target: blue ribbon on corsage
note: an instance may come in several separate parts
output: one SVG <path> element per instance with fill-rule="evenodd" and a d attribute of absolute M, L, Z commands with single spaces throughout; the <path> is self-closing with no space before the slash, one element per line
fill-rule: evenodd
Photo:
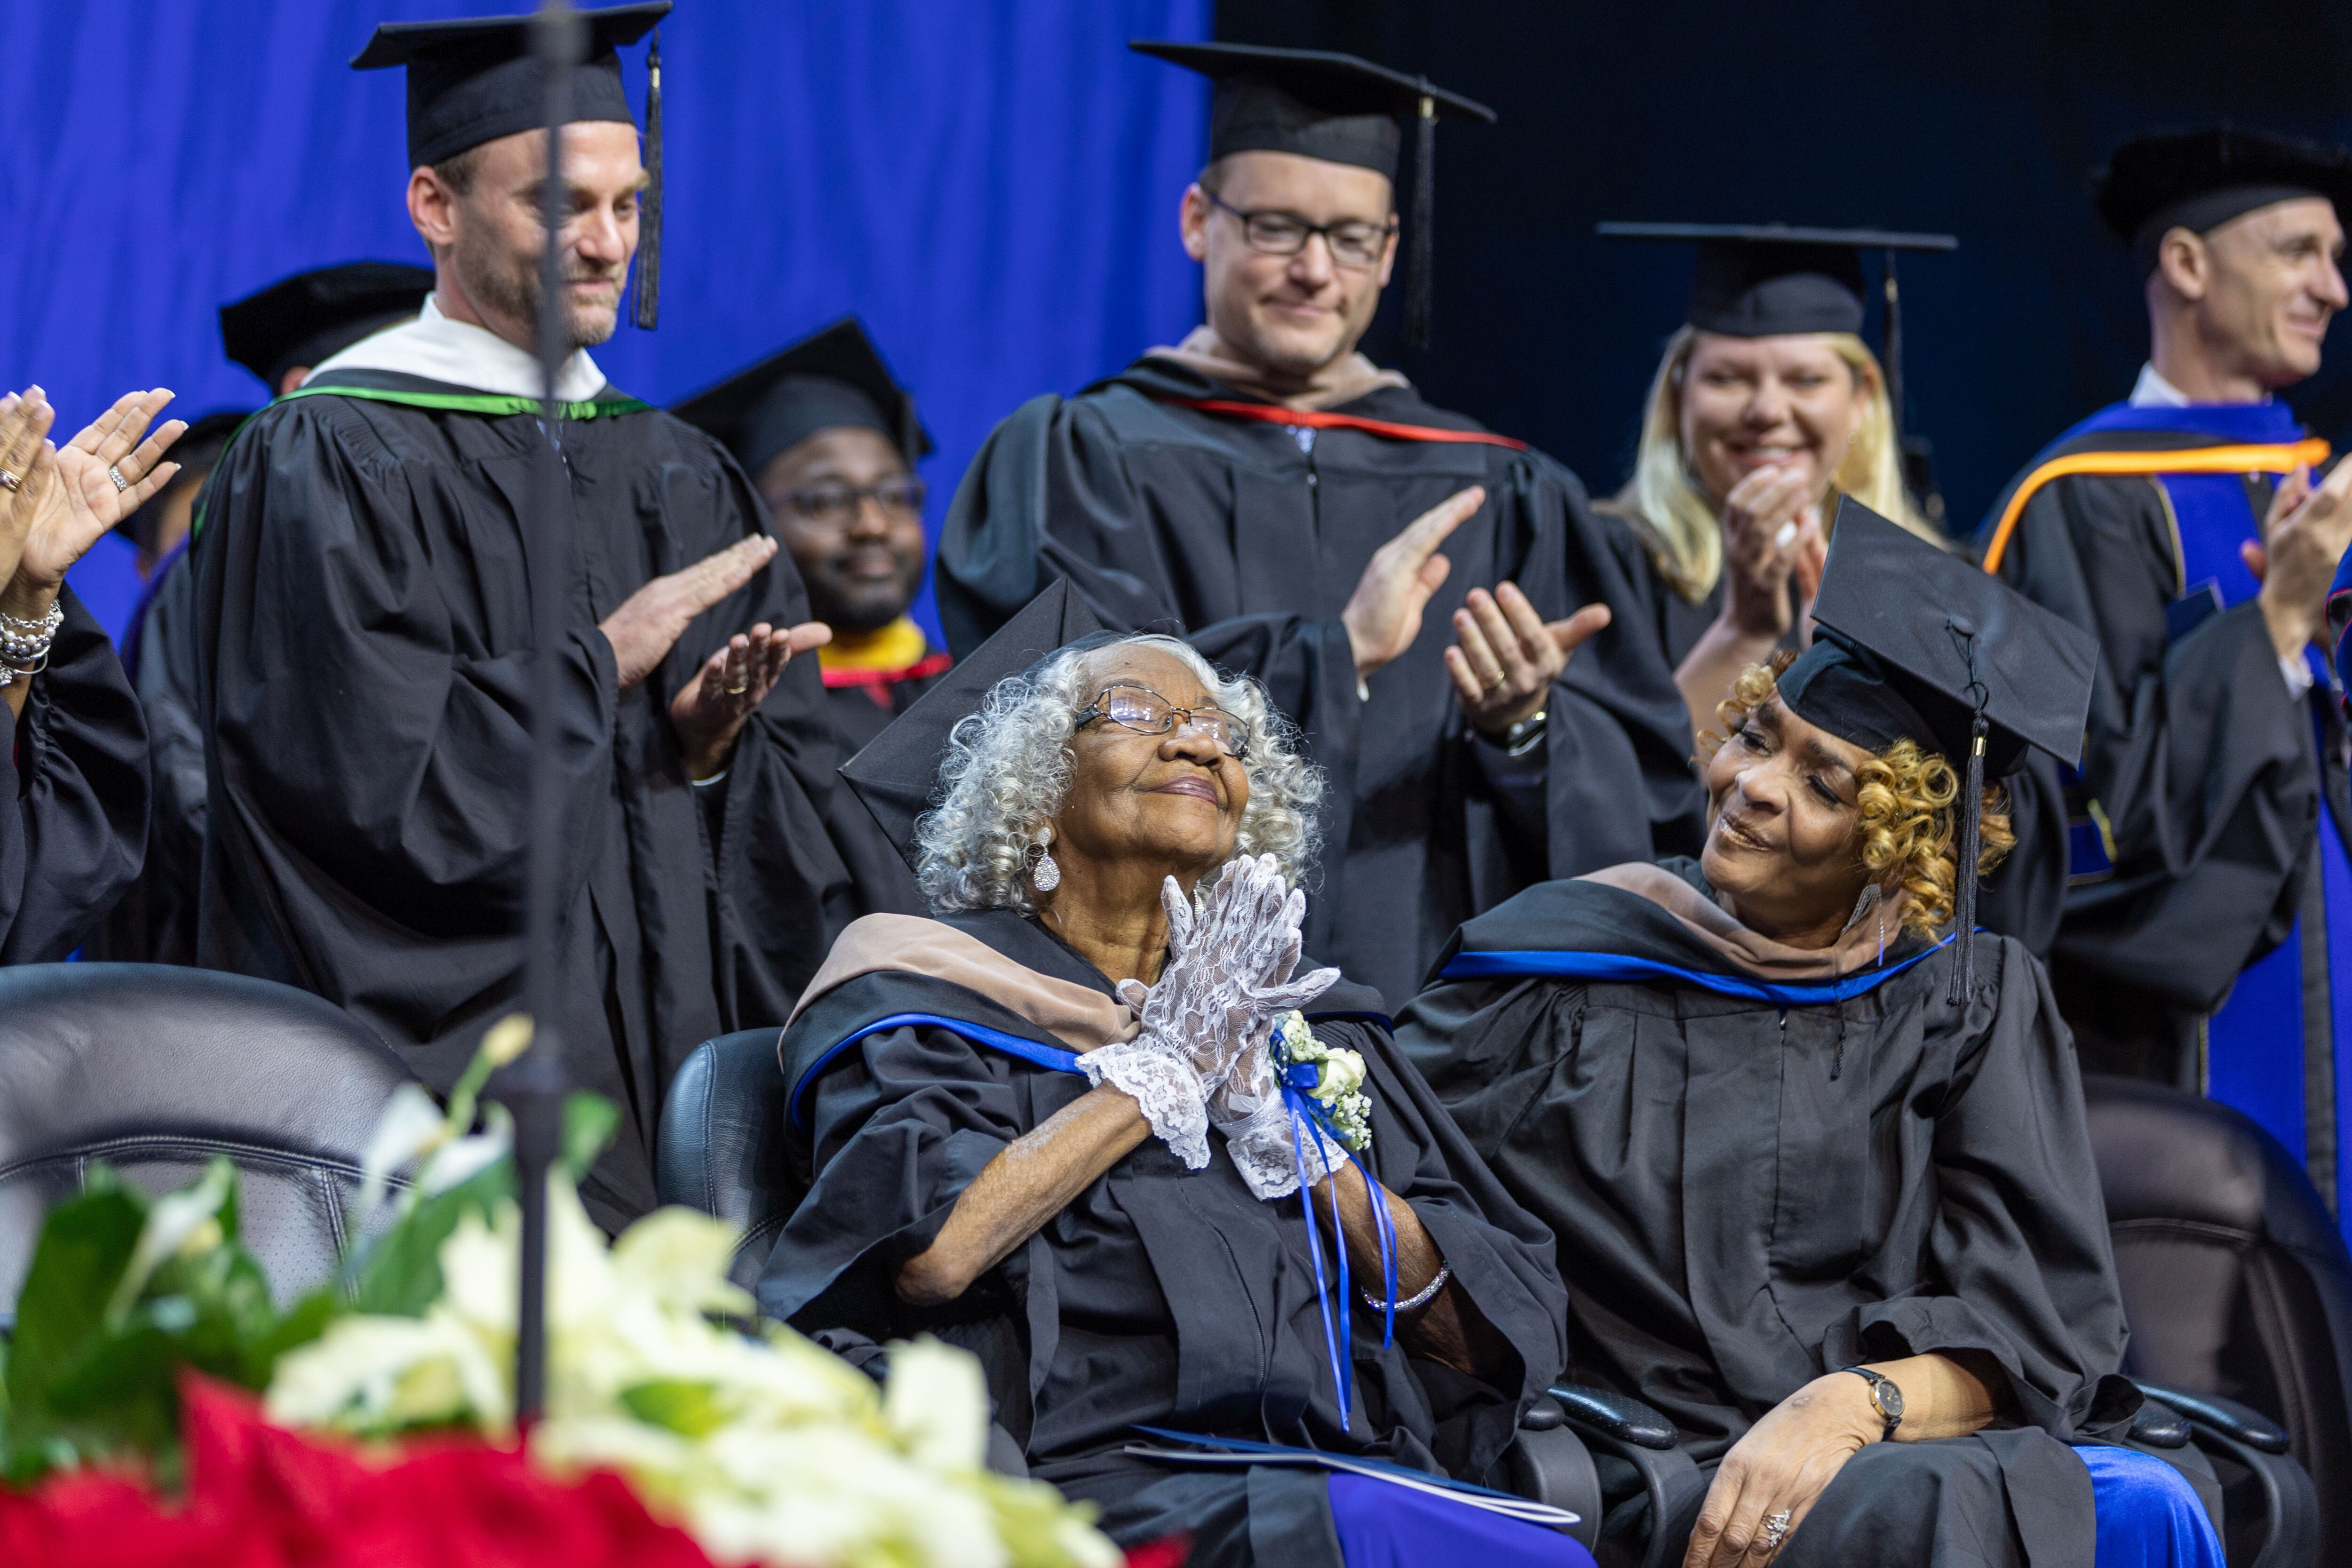
<path fill-rule="evenodd" d="M 1367 1132 L 1358 1129 L 1356 1140 L 1342 1135 L 1330 1105 L 1316 1096 L 1325 1068 L 1321 1062 L 1292 1059 L 1285 1040 L 1294 1028 L 1314 1038 L 1303 1016 L 1294 1012 L 1278 1016 L 1269 1044 L 1281 1095 L 1290 1116 L 1295 1164 L 1316 1279 L 1318 1297 L 1344 1429 L 1348 1429 L 1352 1409 L 1352 1282 L 1336 1182 L 1330 1189 L 1331 1220 L 1336 1251 L 1339 1300 L 1336 1322 L 1305 1154 L 1305 1131 L 1311 1128 L 1338 1146 L 1363 1177 L 1381 1255 L 1385 1284 L 1383 1350 L 1392 1346 L 1398 1289 L 1396 1247 L 1392 1226 L 1380 1185 L 1357 1157 L 1351 1141 L 1369 1141 Z M 1317 1163 L 1329 1172 L 1320 1143 Z"/>

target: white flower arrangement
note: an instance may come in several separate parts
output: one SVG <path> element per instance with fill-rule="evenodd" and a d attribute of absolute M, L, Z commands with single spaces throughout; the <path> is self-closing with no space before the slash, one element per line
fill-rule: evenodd
<path fill-rule="evenodd" d="M 984 1467 L 990 1405 L 977 1359 L 928 1337 L 890 1346 L 887 1388 L 782 1324 L 746 1332 L 718 1319 L 751 1319 L 754 1302 L 727 1278 L 736 1232 L 721 1220 L 675 1206 L 642 1217 L 608 1247 L 561 1170 L 550 1174 L 545 1410 L 528 1436 L 532 1459 L 560 1473 L 617 1470 L 656 1513 L 684 1526 L 716 1563 L 816 1568 L 1120 1568 L 1123 1553 L 1050 1485 L 1000 1476 Z M 418 1317 L 360 1311 L 335 1319 L 319 1339 L 278 1357 L 264 1405 L 272 1423 L 377 1438 L 454 1425 L 503 1438 L 511 1435 L 520 1219 L 510 1198 L 488 1212 L 466 1212 L 437 1252 L 443 1289 Z M 421 1159 L 427 1185 L 440 1162 L 473 1168 L 485 1144 L 503 1155 L 509 1127 L 465 1140 L 455 1135 L 473 1110 L 469 1093 L 436 1129 L 408 1095 L 390 1106 L 369 1163 Z"/>
<path fill-rule="evenodd" d="M 1334 1134 L 1350 1152 L 1360 1152 L 1370 1145 L 1370 1100 L 1360 1091 L 1367 1072 L 1362 1057 L 1356 1050 L 1331 1047 L 1317 1037 L 1302 1013 L 1291 1009 L 1276 1016 L 1270 1043 L 1277 1068 L 1287 1080 L 1327 1108 Z M 1289 1068 L 1312 1068 L 1316 1075 L 1312 1087 L 1297 1083 Z"/>

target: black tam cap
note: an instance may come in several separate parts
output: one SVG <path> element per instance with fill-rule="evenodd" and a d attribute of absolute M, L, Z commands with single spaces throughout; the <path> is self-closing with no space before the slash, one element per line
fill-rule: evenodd
<path fill-rule="evenodd" d="M 220 328 L 226 356 L 257 374 L 275 396 L 285 372 L 297 366 L 315 366 L 358 341 L 416 315 L 436 285 L 432 269 L 411 265 L 372 261 L 351 263 L 299 273 L 218 309 Z"/>
<path fill-rule="evenodd" d="M 2092 634 L 2024 598 L 1991 574 L 1901 528 L 1848 497 L 1841 499 L 1821 589 L 1812 607 L 1817 640 L 1778 680 L 1780 700 L 1795 714 L 1837 736 L 1876 752 L 1903 738 L 1941 755 L 1965 772 L 1957 896 L 1957 931 L 1973 929 L 1982 783 L 2013 773 L 2032 746 L 2071 766 L 2080 756 L 2099 650 Z M 1973 970 L 1963 958 L 1962 990 Z"/>
<path fill-rule="evenodd" d="M 546 76 L 533 36 L 540 18 L 527 15 L 446 21 L 381 24 L 352 65 L 355 70 L 407 68 L 407 154 L 412 167 L 437 163 L 487 142 L 546 125 Z M 643 38 L 672 8 L 672 0 L 644 2 L 575 14 L 584 46 L 571 77 L 571 122 L 636 123 L 623 86 L 617 48 Z M 643 197 L 636 263 L 635 321 L 642 330 L 656 325 L 662 208 L 661 79 L 657 40 L 649 50 L 645 162 L 648 182 Z"/>
<path fill-rule="evenodd" d="M 1115 641 L 1064 578 L 1055 580 L 986 641 L 953 668 L 839 770 L 910 867 L 916 864 L 915 825 L 930 805 L 951 730 L 963 719 L 979 710 L 990 691 L 1006 678 L 1025 673 L 1048 656 L 1066 647 L 1101 646 Z"/>
<path fill-rule="evenodd" d="M 2334 146 L 2224 126 L 2140 137 L 2116 149 L 2107 165 L 2092 175 L 2092 198 L 2108 227 L 2132 247 L 2134 261 L 2143 278 L 2156 269 L 2161 237 L 2176 226 L 2202 235 L 2255 209 L 2284 201 L 2318 197 L 2333 202 L 2340 217 L 2352 222 L 2352 151 Z"/>
<path fill-rule="evenodd" d="M 720 439 L 753 477 L 776 456 L 823 429 L 848 426 L 874 428 L 896 446 L 909 467 L 933 448 L 933 441 L 918 419 L 913 396 L 894 379 L 857 319 L 845 317 L 751 367 L 675 405 L 670 412 Z"/>
<path fill-rule="evenodd" d="M 1809 228 L 1780 225 L 1749 226 L 1633 223 L 1602 223 L 1596 231 L 1604 237 L 1696 242 L 1698 258 L 1685 321 L 1702 331 L 1745 337 L 1823 332 L 1860 332 L 1864 322 L 1865 285 L 1862 252 L 1952 251 L 1958 246 L 1953 236 L 1864 229 Z"/>
<path fill-rule="evenodd" d="M 1247 150 L 1281 152 L 1371 170 L 1394 181 L 1398 172 L 1404 120 L 1416 125 L 1415 186 L 1411 210 L 1407 336 L 1416 348 L 1428 342 L 1435 121 L 1442 116 L 1496 121 L 1494 110 L 1429 82 L 1343 53 L 1226 44 L 1135 41 L 1129 47 L 1204 74 L 1213 80 L 1209 154 L 1211 161 Z"/>

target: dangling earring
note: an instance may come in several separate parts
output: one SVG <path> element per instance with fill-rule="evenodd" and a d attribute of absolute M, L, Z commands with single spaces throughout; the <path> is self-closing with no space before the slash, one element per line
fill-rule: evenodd
<path fill-rule="evenodd" d="M 1060 868 L 1050 853 L 1050 845 L 1053 834 L 1050 826 L 1041 829 L 1036 843 L 1037 857 L 1031 869 L 1031 880 L 1039 892 L 1051 892 L 1057 887 L 1061 879 Z"/>

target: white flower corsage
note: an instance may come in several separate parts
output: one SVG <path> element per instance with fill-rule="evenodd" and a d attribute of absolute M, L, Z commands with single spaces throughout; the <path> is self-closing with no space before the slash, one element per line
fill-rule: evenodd
<path fill-rule="evenodd" d="M 1360 1152 L 1370 1145 L 1370 1101 L 1360 1090 L 1367 1073 L 1361 1055 L 1353 1049 L 1331 1047 L 1315 1035 L 1302 1013 L 1293 1009 L 1276 1016 L 1270 1045 L 1275 1062 L 1284 1082 L 1321 1104 L 1328 1117 L 1330 1132 L 1351 1152 Z"/>

